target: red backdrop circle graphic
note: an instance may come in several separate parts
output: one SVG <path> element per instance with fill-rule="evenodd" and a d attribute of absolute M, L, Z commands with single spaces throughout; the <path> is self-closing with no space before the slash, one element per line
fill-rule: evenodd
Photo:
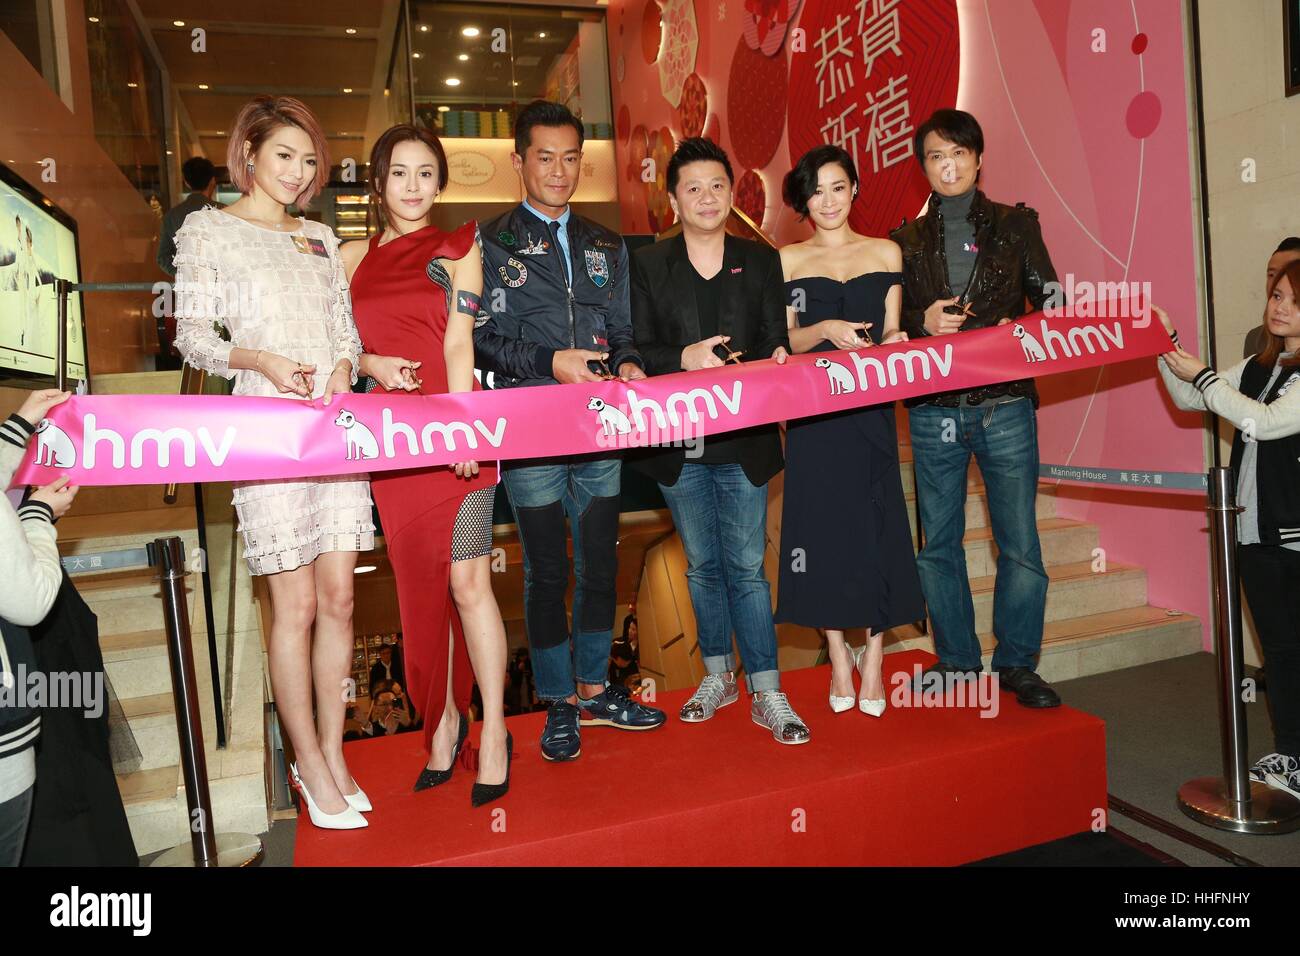
<path fill-rule="evenodd" d="M 727 90 L 727 122 L 730 133 L 733 158 L 741 167 L 756 169 L 766 166 L 771 160 L 780 142 L 786 120 L 787 79 L 789 68 L 783 50 L 770 57 L 749 48 L 742 37 L 738 42 L 732 61 Z M 796 62 L 808 60 L 808 53 L 795 56 Z"/>
<path fill-rule="evenodd" d="M 757 226 L 762 227 L 766 206 L 766 190 L 762 177 L 756 170 L 750 169 L 741 176 L 736 185 L 733 201 L 736 208 L 749 217 Z"/>

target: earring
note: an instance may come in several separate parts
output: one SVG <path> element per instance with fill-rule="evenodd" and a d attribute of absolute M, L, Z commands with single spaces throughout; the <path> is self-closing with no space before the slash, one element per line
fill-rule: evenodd
<path fill-rule="evenodd" d="M 255 168 L 253 162 L 249 161 L 248 163 L 247 161 L 247 169 L 251 171 Z"/>

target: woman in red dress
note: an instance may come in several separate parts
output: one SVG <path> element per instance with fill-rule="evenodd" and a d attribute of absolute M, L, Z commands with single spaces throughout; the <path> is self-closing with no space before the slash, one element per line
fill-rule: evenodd
<path fill-rule="evenodd" d="M 471 798 L 476 807 L 502 796 L 508 787 L 510 742 L 504 723 L 503 699 L 507 649 L 504 627 L 490 582 L 491 519 L 497 473 L 496 464 L 465 461 L 449 466 L 376 474 L 371 484 L 396 578 L 411 698 L 424 720 L 424 741 L 431 755 L 415 786 L 416 791 L 447 782 L 469 729 L 466 713 L 476 673 L 484 707 L 478 774 Z M 481 259 L 473 220 L 449 234 L 429 223 L 432 204 L 448 180 L 446 156 L 437 138 L 427 130 L 401 124 L 386 131 L 377 141 L 370 156 L 370 195 L 385 229 L 374 237 L 345 244 L 341 251 L 350 282 L 354 318 L 365 349 L 360 366 L 381 391 L 413 391 L 425 395 L 476 390 L 472 334 L 482 288 Z"/>

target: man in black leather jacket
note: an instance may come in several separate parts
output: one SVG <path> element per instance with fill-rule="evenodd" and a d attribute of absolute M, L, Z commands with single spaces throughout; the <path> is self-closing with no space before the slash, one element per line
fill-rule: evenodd
<path fill-rule="evenodd" d="M 577 187 L 582 158 L 583 126 L 564 105 L 538 100 L 523 108 L 516 119 L 516 151 L 511 158 L 527 193 L 526 201 L 493 221 L 480 224 L 484 276 L 482 305 L 474 336 L 477 367 L 493 374 L 492 388 L 600 381 L 606 371 L 628 382 L 645 377 L 644 362 L 633 345 L 628 286 L 628 254 L 620 236 L 573 213 L 568 203 Z M 621 457 L 616 453 L 502 463 L 502 479 L 514 510 L 523 553 L 525 621 L 538 697 L 550 705 L 540 747 L 547 760 L 572 760 L 580 754 L 580 724 L 642 731 L 662 725 L 665 714 L 630 698 L 628 689 L 606 682 L 615 612 Z M 565 522 L 572 528 L 575 577 L 571 632 L 565 599 L 570 570 Z"/>
<path fill-rule="evenodd" d="M 1057 707 L 1061 699 L 1034 671 L 1041 646 L 1047 586 L 1036 522 L 1038 458 L 1036 412 L 1038 395 L 1030 379 L 929 396 L 908 402 L 917 496 L 926 541 L 917 562 L 931 618 L 938 661 L 926 673 L 967 680 L 983 669 L 963 544 L 968 466 L 973 453 L 979 465 L 998 553 L 993 618 L 997 646 L 991 663 L 1003 687 L 1015 693 L 1020 704 L 1031 707 Z M 901 324 L 910 337 L 939 336 L 1008 322 L 1026 312 L 1026 298 L 1033 310 L 1044 308 L 1057 278 L 1040 233 L 1037 213 L 1020 203 L 1013 207 L 990 201 L 976 186 L 984 139 L 976 118 L 961 110 L 939 110 L 916 131 L 916 154 L 933 190 L 926 214 L 890 233 L 903 251 L 903 302 Z"/>

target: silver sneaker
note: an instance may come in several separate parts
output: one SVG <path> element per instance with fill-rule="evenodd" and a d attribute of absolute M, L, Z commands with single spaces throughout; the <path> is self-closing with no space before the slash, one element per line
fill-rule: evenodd
<path fill-rule="evenodd" d="M 793 710 L 785 693 L 778 691 L 754 693 L 751 712 L 753 722 L 769 729 L 777 742 L 784 744 L 800 744 L 808 742 L 810 738 L 810 730 Z"/>
<path fill-rule="evenodd" d="M 687 722 L 701 722 L 712 718 L 718 709 L 736 702 L 740 696 L 734 673 L 727 672 L 722 674 L 710 674 L 705 676 L 697 690 L 683 706 L 680 712 L 680 719 Z"/>

